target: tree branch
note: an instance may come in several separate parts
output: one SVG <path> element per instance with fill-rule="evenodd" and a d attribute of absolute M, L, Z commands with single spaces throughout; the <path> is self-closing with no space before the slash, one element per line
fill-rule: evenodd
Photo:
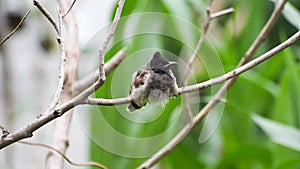
<path fill-rule="evenodd" d="M 64 153 L 53 147 L 45 144 L 39 143 L 35 143 L 24 141 L 19 141 L 18 143 L 34 146 L 43 147 L 51 150 L 55 152 L 65 159 L 69 164 L 76 166 L 86 166 L 91 167 L 89 166 L 94 166 L 99 168 L 108 169 L 107 167 L 103 165 L 96 162 L 91 161 L 91 162 L 84 163 L 80 163 L 74 162 L 67 157 Z"/>
<path fill-rule="evenodd" d="M 75 82 L 73 91 L 74 93 L 74 95 L 76 95 L 84 90 L 96 82 L 99 77 L 99 69 L 96 70 L 89 75 L 82 79 L 76 82 Z M 126 47 L 117 52 L 107 63 L 106 62 L 104 68 L 106 76 L 108 74 L 118 66 L 125 58 L 126 57 L 125 52 L 127 50 Z"/>
<path fill-rule="evenodd" d="M 101 49 L 99 51 L 99 80 L 101 81 L 105 81 L 106 77 L 105 77 L 104 60 L 104 55 L 108 45 L 110 42 L 113 36 L 117 26 L 120 19 L 121 15 L 125 0 L 121 0 L 118 2 L 118 6 L 113 20 L 112 24 L 110 28 L 109 34 L 106 38 L 103 44 Z"/>
<path fill-rule="evenodd" d="M 25 20 L 30 12 L 30 11 L 29 9 L 26 13 L 15 28 L 14 29 L 14 30 L 7 35 L 0 43 L 0 47 L 1 46 L 15 33 L 19 28 Z"/>
<path fill-rule="evenodd" d="M 214 106 L 219 102 L 222 97 L 224 93 L 222 92 L 225 90 L 220 90 L 199 113 L 193 119 L 193 120 L 192 124 L 187 124 L 170 142 L 156 153 L 149 159 L 140 166 L 137 168 L 142 169 L 144 169 L 149 168 L 155 164 L 167 154 L 179 143 L 180 143 L 183 138 L 190 132 L 191 128 L 192 128 L 198 125 Z M 279 52 L 293 44 L 296 41 L 300 39 L 300 31 L 299 31 L 284 42 L 274 48 L 261 56 L 258 58 L 231 72 L 227 73 L 227 78 L 233 77 L 237 77 L 237 75 L 250 69 L 266 60 L 270 58 Z M 183 90 L 182 93 L 185 92 L 189 92 L 189 90 Z M 197 89 L 199 88 L 195 88 L 193 89 Z"/>
<path fill-rule="evenodd" d="M 190 72 L 192 69 L 193 64 L 198 55 L 199 51 L 201 50 L 204 39 L 208 31 L 211 21 L 211 16 L 210 18 L 211 12 L 211 8 L 213 0 L 209 0 L 208 6 L 207 9 L 207 14 L 206 18 L 204 22 L 203 31 L 201 36 L 191 57 L 188 62 L 187 67 L 184 74 L 183 85 L 186 86 L 188 85 L 188 81 L 190 76 Z M 184 96 L 185 104 L 185 113 L 186 113 L 190 123 L 191 122 L 192 122 L 193 115 L 190 106 L 190 98 L 188 94 Z"/>
<path fill-rule="evenodd" d="M 202 35 L 199 40 L 196 46 L 196 48 L 192 56 L 188 62 L 187 68 L 184 74 L 184 78 L 183 83 L 184 81 L 184 86 L 186 86 L 188 85 L 188 81 L 190 74 L 190 70 L 192 70 L 192 67 L 194 62 L 198 55 L 198 54 L 202 47 L 204 40 L 209 29 L 210 24 L 212 20 L 222 16 L 233 12 L 235 10 L 232 8 L 226 9 L 212 14 L 211 11 L 213 0 L 210 0 L 207 9 L 207 14 L 206 18 L 204 22 L 203 31 Z M 192 121 L 193 115 L 190 108 L 190 98 L 188 94 L 187 93 L 184 97 L 186 102 L 185 105 L 185 110 L 189 118 L 190 122 Z"/>
<path fill-rule="evenodd" d="M 273 26 L 276 22 L 278 18 L 279 17 L 281 12 L 284 7 L 284 6 L 287 1 L 288 0 L 284 0 L 280 3 L 275 5 L 274 9 L 270 17 L 259 34 L 258 36 L 248 49 L 247 51 L 243 57 L 238 65 L 238 67 L 244 64 L 249 60 L 251 56 L 253 56 L 257 49 L 260 45 L 265 39 L 266 38 L 273 27 Z"/>
<path fill-rule="evenodd" d="M 58 79 L 58 84 L 53 100 L 49 106 L 46 112 L 48 112 L 54 109 L 57 105 L 62 92 L 64 88 L 64 83 L 66 78 L 65 73 L 67 59 L 66 56 L 65 42 L 64 41 L 62 27 L 62 18 L 60 13 L 58 13 L 59 22 L 58 26 L 59 28 L 57 40 L 59 46 L 60 56 L 59 74 Z"/>
<path fill-rule="evenodd" d="M 218 91 L 215 95 L 198 114 L 194 117 L 193 122 L 192 124 L 187 124 L 170 142 L 145 162 L 138 167 L 141 168 L 148 168 L 152 166 L 165 156 L 190 132 L 191 128 L 199 124 L 202 120 L 209 112 L 221 99 L 228 89 L 232 86 L 236 79 L 236 76 L 225 83 Z M 254 53 L 258 47 L 264 40 L 273 26 L 281 12 L 287 0 L 284 0 L 281 4 L 277 4 L 274 9 L 271 16 L 266 24 L 246 53 L 238 65 L 238 67 L 239 67 L 246 63 L 249 59 Z M 287 47 L 297 40 L 299 39 L 300 33 L 298 32 L 295 34 L 290 38 L 278 46 L 285 44 L 286 46 Z"/>
<path fill-rule="evenodd" d="M 59 33 L 59 28 L 57 24 L 53 18 L 50 14 L 46 9 L 46 8 L 43 7 L 39 2 L 40 1 L 34 0 L 33 0 L 33 4 L 37 7 L 48 20 L 52 25 L 57 33 L 58 35 Z"/>
<path fill-rule="evenodd" d="M 63 18 L 68 15 L 69 12 L 71 11 L 77 0 L 73 0 L 72 4 L 71 5 L 67 11 L 62 17 Z"/>
<path fill-rule="evenodd" d="M 230 7 L 232 8 L 224 9 L 224 10 L 213 13 L 210 15 L 211 20 L 218 18 L 224 15 L 229 14 L 233 12 L 234 12 L 234 8 Z"/>
<path fill-rule="evenodd" d="M 179 95 L 187 93 L 201 90 L 211 86 L 223 83 L 228 80 L 234 78 L 247 71 L 260 64 L 261 63 L 274 56 L 278 53 L 284 49 L 288 47 L 297 40 L 298 40 L 300 36 L 300 32 L 297 32 L 297 33 L 279 45 L 270 50 L 264 54 L 253 60 L 244 65 L 233 70 L 221 76 L 193 85 L 182 87 L 178 89 L 177 95 Z M 130 99 L 129 97 L 125 97 L 125 98 L 112 99 L 94 98 L 88 98 L 85 102 L 86 104 L 97 105 L 105 105 L 110 106 L 115 105 L 126 104 L 130 103 Z"/>

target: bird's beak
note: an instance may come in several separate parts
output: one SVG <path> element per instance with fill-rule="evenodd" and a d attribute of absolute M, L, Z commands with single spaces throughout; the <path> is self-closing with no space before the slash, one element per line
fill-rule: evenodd
<path fill-rule="evenodd" d="M 179 64 L 177 62 L 171 61 L 170 62 L 161 68 L 165 69 L 163 68 L 168 68 L 172 65 Z"/>

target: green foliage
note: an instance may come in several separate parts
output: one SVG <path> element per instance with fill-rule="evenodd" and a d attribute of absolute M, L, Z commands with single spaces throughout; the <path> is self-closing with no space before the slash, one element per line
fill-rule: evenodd
<path fill-rule="evenodd" d="M 300 84 L 299 45 L 294 45 L 259 66 L 240 76 L 232 88 L 227 92 L 224 112 L 218 112 L 221 116 L 220 124 L 213 124 L 217 130 L 213 131 L 209 140 L 200 144 L 198 140 L 203 126 L 208 124 L 203 122 L 197 127 L 167 156 L 158 164 L 159 168 L 174 169 L 187 168 L 191 169 L 206 168 L 225 169 L 230 168 L 235 169 L 270 169 L 289 169 L 300 168 L 300 150 L 294 146 L 299 143 L 299 136 L 289 135 L 291 128 L 299 134 L 300 122 Z M 128 93 L 132 73 L 144 64 L 156 50 L 163 51 L 166 57 L 171 60 L 177 60 L 181 64 L 188 61 L 201 34 L 197 27 L 202 28 L 207 2 L 191 0 L 185 1 L 157 0 L 135 1 L 125 1 L 123 16 L 114 37 L 114 43 L 110 47 L 106 60 L 111 57 L 120 49 L 126 45 L 128 56 L 114 72 L 108 75 L 105 85 L 96 93 L 96 97 L 111 98 L 126 97 Z M 170 100 L 165 109 L 158 106 L 149 106 L 140 112 L 130 114 L 125 111 L 126 105 L 114 106 L 100 106 L 92 111 L 90 118 L 90 131 L 91 138 L 90 155 L 92 160 L 97 161 L 111 168 L 135 168 L 147 159 L 174 137 L 187 122 L 186 116 L 182 110 L 183 100 L 181 96 Z M 221 1 L 218 10 L 233 6 L 235 10 L 235 14 L 230 14 L 213 21 L 209 35 L 199 55 L 199 60 L 195 64 L 192 77 L 190 83 L 200 82 L 219 75 L 234 69 L 239 61 L 256 37 L 266 22 L 274 6 L 273 2 L 258 0 L 250 1 Z M 291 25 L 281 24 L 275 25 L 279 34 L 272 34 L 256 53 L 256 56 L 267 51 L 289 35 L 296 31 L 299 18 L 297 9 L 289 4 L 290 11 L 285 11 L 284 17 Z M 213 87 L 205 90 L 196 93 L 191 96 L 193 113 L 196 114 L 214 93 L 218 87 Z M 181 87 L 183 67 L 178 66 L 173 70 Z M 293 29 L 286 29 L 292 25 Z M 124 136 L 129 137 L 123 140 Z M 276 138 L 281 138 L 279 142 Z"/>

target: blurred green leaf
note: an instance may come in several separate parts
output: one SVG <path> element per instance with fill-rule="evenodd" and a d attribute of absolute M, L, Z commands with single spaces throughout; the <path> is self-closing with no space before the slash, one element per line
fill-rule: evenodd
<path fill-rule="evenodd" d="M 161 0 L 162 2 L 165 6 L 170 12 L 171 14 L 176 15 L 182 17 L 186 19 L 190 19 L 194 17 L 192 15 L 190 9 L 185 1 L 181 1 L 167 0 Z"/>
<path fill-rule="evenodd" d="M 216 169 L 227 169 L 231 168 L 244 169 L 253 169 L 257 168 L 264 169 L 269 169 L 271 165 L 271 160 L 270 151 L 265 147 L 258 144 L 255 144 L 245 143 L 241 145 L 240 145 L 237 149 L 233 150 L 227 154 L 224 154 L 224 157 L 216 167 Z"/>
<path fill-rule="evenodd" d="M 255 84 L 258 88 L 262 88 L 263 89 L 272 95 L 272 97 L 277 97 L 279 92 L 279 89 L 277 85 L 272 81 L 271 80 L 264 77 L 259 73 L 251 70 L 249 70 L 240 78 L 245 78 L 247 80 L 251 83 Z"/>
<path fill-rule="evenodd" d="M 277 143 L 295 150 L 300 151 L 300 130 L 293 127 L 281 124 L 272 120 L 267 119 L 255 114 L 252 117 L 255 123 L 263 129 L 273 142 Z"/>
<path fill-rule="evenodd" d="M 284 122 L 284 123 L 293 125 L 299 127 L 300 123 L 300 106 L 299 102 L 300 98 L 300 75 L 299 66 L 295 59 L 293 54 L 291 50 L 287 49 L 283 51 L 281 56 L 284 57 L 284 65 L 286 68 L 284 69 L 282 77 L 280 83 L 280 91 L 275 103 L 274 112 L 272 113 L 272 117 L 277 121 Z"/>
<path fill-rule="evenodd" d="M 181 168 L 195 169 L 204 168 L 204 165 L 199 158 L 196 153 L 197 153 L 197 150 L 199 150 L 199 145 L 198 147 L 194 147 L 192 148 L 187 145 L 186 142 L 184 142 L 180 144 L 171 152 L 169 156 L 162 160 L 162 163 L 158 166 L 165 169 L 183 169 Z"/>
<path fill-rule="evenodd" d="M 294 150 L 282 145 L 276 144 L 274 146 L 274 143 L 272 147 L 273 155 L 273 168 L 278 169 L 276 168 L 287 169 L 298 169 L 300 166 L 299 159 L 300 161 L 299 151 Z"/>
<path fill-rule="evenodd" d="M 298 157 L 294 158 L 292 158 L 285 162 L 281 164 L 274 168 L 275 169 L 293 169 L 300 168 L 300 157 L 296 158 Z"/>

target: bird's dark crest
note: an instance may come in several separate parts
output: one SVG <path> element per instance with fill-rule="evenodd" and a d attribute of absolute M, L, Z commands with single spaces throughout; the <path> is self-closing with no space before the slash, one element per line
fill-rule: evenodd
<path fill-rule="evenodd" d="M 153 56 L 153 57 L 150 62 L 150 65 L 151 69 L 155 69 L 164 70 L 164 66 L 170 63 L 169 62 L 169 61 L 163 58 L 159 52 L 156 52 Z"/>

